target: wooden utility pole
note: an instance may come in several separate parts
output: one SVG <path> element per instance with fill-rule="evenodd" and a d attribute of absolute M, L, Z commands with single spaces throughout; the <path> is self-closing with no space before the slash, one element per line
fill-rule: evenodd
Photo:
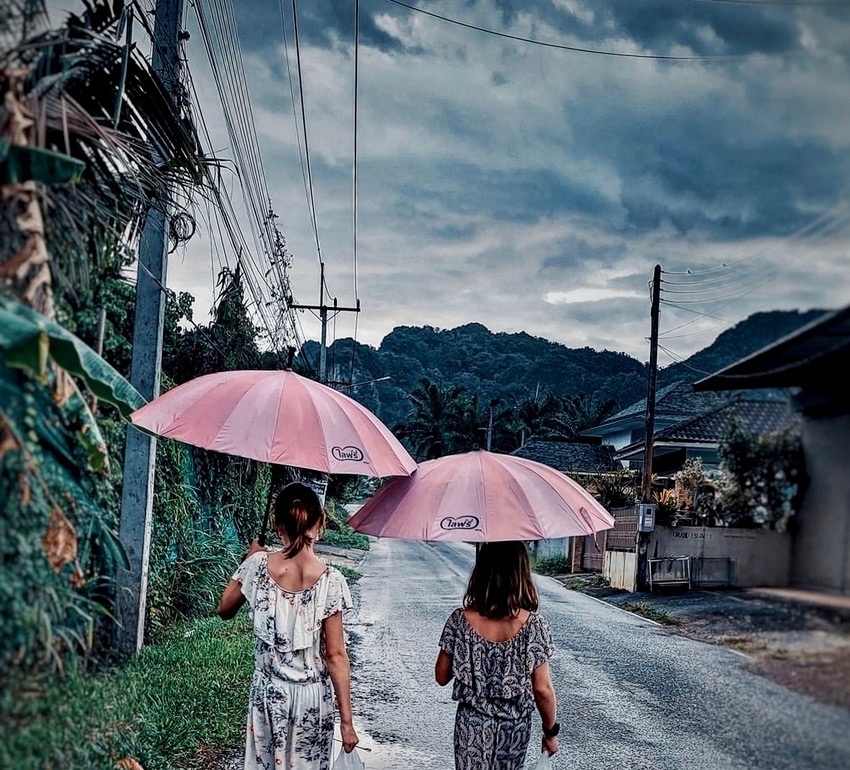
<path fill-rule="evenodd" d="M 130 427 L 127 434 L 119 537 L 127 554 L 130 569 L 120 569 L 117 576 L 116 608 L 118 620 L 116 646 L 120 654 L 133 655 L 143 644 L 150 543 L 156 445 L 155 438 Z M 159 395 L 161 366 L 167 263 L 169 214 L 171 205 L 171 191 L 165 187 L 159 191 L 160 199 L 148 212 L 138 254 L 135 315 L 130 381 L 146 399 L 151 400 Z M 161 80 L 178 109 L 176 102 L 180 61 L 179 46 L 185 0 L 156 0 L 152 68 Z"/>
<path fill-rule="evenodd" d="M 657 361 L 660 303 L 661 266 L 656 264 L 653 276 L 651 300 L 651 319 L 650 352 L 648 371 L 648 380 L 645 425 L 645 438 L 642 495 L 643 502 L 651 503 L 651 493 L 652 465 L 654 446 L 653 441 L 655 418 L 655 408 L 657 377 Z"/>
<path fill-rule="evenodd" d="M 320 268 L 320 300 L 318 305 L 289 304 L 292 309 L 305 309 L 318 311 L 320 315 L 321 329 L 321 340 L 319 370 L 319 380 L 323 385 L 328 383 L 326 363 L 327 345 L 327 333 L 328 311 L 331 310 L 335 314 L 339 312 L 360 312 L 360 303 L 358 298 L 356 307 L 343 307 L 338 305 L 337 298 L 333 298 L 333 305 L 327 305 L 324 300 L 325 293 L 324 264 L 322 261 Z"/>
<path fill-rule="evenodd" d="M 652 503 L 652 470 L 654 447 L 655 408 L 657 384 L 657 359 L 660 309 L 661 265 L 656 265 L 654 269 L 651 294 L 651 325 L 645 424 L 644 457 L 641 496 L 642 503 Z M 648 583 L 648 551 L 649 533 L 639 530 L 636 536 L 636 581 L 638 589 L 644 589 Z"/>

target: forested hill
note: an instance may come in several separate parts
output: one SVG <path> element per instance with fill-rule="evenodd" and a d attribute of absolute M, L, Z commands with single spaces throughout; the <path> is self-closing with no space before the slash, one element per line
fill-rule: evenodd
<path fill-rule="evenodd" d="M 440 384 L 462 386 L 482 404 L 498 398 L 504 405 L 528 396 L 551 394 L 563 397 L 587 396 L 601 403 L 612 399 L 622 408 L 646 396 L 646 365 L 623 353 L 582 348 L 573 348 L 524 333 L 493 333 L 482 325 L 473 323 L 445 331 L 431 327 L 397 327 L 385 337 L 377 349 L 345 339 L 338 340 L 328 349 L 327 364 L 330 380 L 362 383 L 351 393 L 391 427 L 404 420 L 410 410 L 409 396 L 425 377 Z M 659 370 L 660 385 L 679 379 L 695 380 L 757 350 L 821 315 L 824 311 L 774 311 L 755 314 L 720 335 L 712 345 L 684 361 Z M 299 365 L 316 369 L 319 358 L 319 345 L 313 341 L 306 343 L 299 357 Z M 356 351 L 353 378 L 351 366 L 352 351 Z"/>

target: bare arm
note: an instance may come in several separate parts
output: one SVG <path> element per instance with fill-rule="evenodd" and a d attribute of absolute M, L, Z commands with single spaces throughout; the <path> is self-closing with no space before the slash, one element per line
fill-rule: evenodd
<path fill-rule="evenodd" d="M 338 612 L 326 618 L 323 624 L 326 663 L 335 692 L 340 716 L 340 729 L 344 750 L 349 754 L 355 747 L 359 741 L 353 725 L 353 720 L 350 689 L 350 663 L 345 644 L 343 628 L 343 612 Z"/>
<path fill-rule="evenodd" d="M 217 614 L 224 620 L 229 620 L 233 618 L 246 600 L 241 591 L 241 582 L 232 579 L 227 585 L 224 590 L 216 610 Z M 250 547 L 243 560 L 248 558 L 259 551 L 268 550 L 259 545 L 258 539 L 252 541 Z"/>
<path fill-rule="evenodd" d="M 241 583 L 235 580 L 231 580 L 226 586 L 218 604 L 216 611 L 220 618 L 224 620 L 229 620 L 233 618 L 246 600 L 241 591 Z"/>
<path fill-rule="evenodd" d="M 440 649 L 435 666 L 435 679 L 440 686 L 444 686 L 450 682 L 453 677 L 452 670 L 452 656 Z"/>
<path fill-rule="evenodd" d="M 535 702 L 545 729 L 550 729 L 557 720 L 557 706 L 556 697 L 552 681 L 548 662 L 544 662 L 532 672 L 532 685 Z M 543 750 L 552 755 L 558 751 L 558 741 L 557 737 L 548 738 L 544 736 L 543 741 Z"/>

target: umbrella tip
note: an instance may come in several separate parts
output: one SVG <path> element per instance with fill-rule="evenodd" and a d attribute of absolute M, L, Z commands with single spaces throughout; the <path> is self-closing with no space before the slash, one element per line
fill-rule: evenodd
<path fill-rule="evenodd" d="M 294 357 L 296 350 L 295 346 L 288 346 L 287 351 L 287 356 L 285 368 L 288 370 L 291 370 Z"/>

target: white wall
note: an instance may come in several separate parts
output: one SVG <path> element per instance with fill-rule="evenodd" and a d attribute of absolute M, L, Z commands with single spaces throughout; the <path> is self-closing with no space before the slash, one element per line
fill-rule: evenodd
<path fill-rule="evenodd" d="M 791 555 L 792 539 L 788 533 L 765 530 L 697 527 L 658 527 L 649 537 L 648 558 L 685 556 L 708 559 L 731 559 L 733 564 L 733 584 L 739 587 L 784 587 L 789 585 L 791 572 Z"/>

